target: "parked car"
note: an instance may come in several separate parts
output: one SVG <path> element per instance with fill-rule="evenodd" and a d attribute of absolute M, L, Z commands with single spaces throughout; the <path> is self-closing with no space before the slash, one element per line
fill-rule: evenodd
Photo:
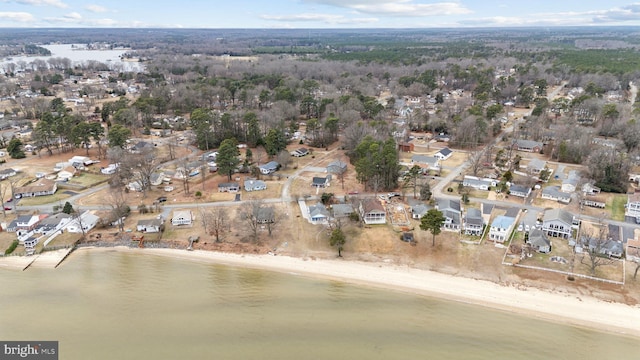
<path fill-rule="evenodd" d="M 10 207 L 5 206 L 4 209 L 6 211 L 12 210 L 12 208 Z"/>
<path fill-rule="evenodd" d="M 161 202 L 165 202 L 167 201 L 167 197 L 165 196 L 161 196 L 157 198 L 157 201 L 161 203 Z"/>

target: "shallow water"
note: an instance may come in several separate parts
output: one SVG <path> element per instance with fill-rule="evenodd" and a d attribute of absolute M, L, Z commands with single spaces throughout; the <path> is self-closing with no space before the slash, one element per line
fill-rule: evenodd
<path fill-rule="evenodd" d="M 336 281 L 326 281 L 264 271 L 198 263 L 158 256 L 99 251 L 77 251 L 56 270 L 31 268 L 24 272 L 0 270 L 0 340 L 59 340 L 61 359 L 378 359 L 634 359 L 640 357 L 640 340 L 542 321 L 476 306 L 352 285 Z"/>

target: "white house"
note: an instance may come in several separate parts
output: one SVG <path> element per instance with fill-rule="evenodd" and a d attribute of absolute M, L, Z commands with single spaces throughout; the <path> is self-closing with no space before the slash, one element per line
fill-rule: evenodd
<path fill-rule="evenodd" d="M 561 209 L 552 209 L 544 212 L 542 229 L 548 236 L 559 237 L 567 239 L 572 237 L 572 232 L 574 220 L 574 216 L 570 213 Z"/>
<path fill-rule="evenodd" d="M 493 187 L 497 186 L 496 180 L 492 179 L 487 179 L 485 178 L 481 179 L 477 177 L 465 175 L 463 179 L 463 186 L 471 187 L 477 190 L 482 190 L 486 191 Z"/>
<path fill-rule="evenodd" d="M 374 224 L 386 224 L 386 212 L 383 206 L 374 198 L 361 199 L 358 209 L 361 217 L 361 218 L 365 224 L 369 225 Z"/>
<path fill-rule="evenodd" d="M 276 172 L 279 167 L 279 163 L 275 161 L 271 161 L 267 163 L 259 166 L 260 172 L 265 175 L 266 175 Z"/>
<path fill-rule="evenodd" d="M 34 183 L 14 189 L 14 197 L 17 199 L 25 197 L 30 197 L 51 195 L 55 193 L 57 189 L 57 184 L 53 181 L 45 178 L 41 178 Z"/>
<path fill-rule="evenodd" d="M 119 165 L 119 164 L 115 163 L 117 164 L 109 164 L 108 166 L 101 168 L 101 173 L 106 175 L 110 175 L 115 174 Z"/>
<path fill-rule="evenodd" d="M 151 219 L 142 219 L 137 222 L 137 226 L 136 227 L 137 231 L 141 232 L 152 233 L 156 233 L 160 232 L 163 224 L 162 218 L 155 218 Z"/>
<path fill-rule="evenodd" d="M 434 156 L 435 157 L 439 159 L 441 161 L 447 160 L 449 158 L 453 155 L 453 151 L 447 147 L 445 147 L 437 152 Z"/>
<path fill-rule="evenodd" d="M 244 183 L 244 187 L 245 191 L 249 192 L 254 191 L 259 191 L 266 190 L 267 186 L 266 182 L 262 181 L 263 180 L 249 179 L 245 179 Z"/>
<path fill-rule="evenodd" d="M 79 218 L 74 219 L 69 222 L 66 228 L 68 232 L 77 233 L 86 232 L 92 230 L 96 226 L 100 219 L 100 218 L 88 210 L 81 214 Z"/>
<path fill-rule="evenodd" d="M 71 166 L 69 166 L 57 172 L 57 176 L 56 181 L 63 181 L 65 182 L 69 180 L 75 175 L 77 171 L 75 167 Z"/>
<path fill-rule="evenodd" d="M 489 238 L 491 241 L 498 242 L 502 243 L 507 240 L 515 222 L 515 218 L 500 215 L 495 218 L 491 225 L 489 232 Z"/>
<path fill-rule="evenodd" d="M 193 215 L 191 211 L 187 210 L 176 210 L 178 211 L 174 211 L 173 216 L 171 220 L 172 225 L 176 226 L 183 225 L 192 225 L 193 221 Z"/>
<path fill-rule="evenodd" d="M 439 170 L 440 168 L 440 159 L 434 156 L 418 155 L 413 155 L 411 159 L 411 163 L 431 170 Z"/>

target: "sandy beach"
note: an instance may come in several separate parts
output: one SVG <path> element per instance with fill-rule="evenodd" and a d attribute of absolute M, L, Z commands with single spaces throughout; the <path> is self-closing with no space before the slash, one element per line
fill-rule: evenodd
<path fill-rule="evenodd" d="M 487 281 L 459 277 L 423 270 L 383 263 L 369 263 L 337 259 L 333 260 L 315 260 L 273 255 L 249 255 L 203 251 L 191 251 L 167 249 L 134 249 L 119 247 L 118 251 L 164 256 L 200 262 L 274 271 L 295 275 L 337 280 L 387 289 L 391 289 L 421 295 L 447 299 L 460 302 L 474 304 L 557 322 L 592 328 L 599 330 L 640 337 L 640 308 L 618 303 L 605 302 L 595 298 L 543 291 L 535 288 L 505 286 Z M 77 251 L 101 251 L 101 249 L 84 248 Z M 73 254 L 69 260 L 73 261 Z"/>

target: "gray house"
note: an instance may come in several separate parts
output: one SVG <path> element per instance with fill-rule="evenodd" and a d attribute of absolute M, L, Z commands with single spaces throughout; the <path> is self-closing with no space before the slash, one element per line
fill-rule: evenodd
<path fill-rule="evenodd" d="M 555 237 L 559 237 L 567 239 L 572 237 L 572 233 L 574 217 L 571 213 L 561 209 L 553 209 L 545 212 L 543 218 L 542 230 L 546 233 L 547 236 Z"/>
<path fill-rule="evenodd" d="M 355 212 L 353 206 L 350 204 L 333 204 L 332 207 L 333 217 L 337 219 L 340 218 L 344 218 L 348 217 L 353 213 Z"/>
<path fill-rule="evenodd" d="M 464 220 L 464 232 L 466 235 L 481 236 L 483 231 L 484 223 L 481 211 L 478 209 L 472 208 L 468 208 L 465 215 Z"/>
<path fill-rule="evenodd" d="M 443 230 L 451 231 L 455 231 L 457 232 L 461 231 L 461 208 L 459 200 L 443 199 L 437 200 L 436 208 L 444 214 L 445 220 L 443 226 Z"/>
<path fill-rule="evenodd" d="M 548 239 L 546 234 L 542 230 L 534 228 L 529 233 L 526 242 L 528 244 L 534 249 L 538 252 L 543 253 L 549 253 L 551 250 L 551 241 Z"/>
<path fill-rule="evenodd" d="M 161 218 L 154 218 L 152 219 L 144 219 L 138 220 L 136 227 L 137 231 L 149 233 L 156 233 L 160 232 L 163 226 L 163 222 Z"/>
<path fill-rule="evenodd" d="M 526 198 L 531 192 L 531 188 L 524 186 L 513 184 L 509 187 L 509 194 L 514 196 Z"/>
<path fill-rule="evenodd" d="M 273 173 L 278 170 L 279 166 L 280 166 L 278 162 L 274 161 L 271 161 L 258 167 L 261 173 L 265 175 L 267 175 Z"/>
<path fill-rule="evenodd" d="M 267 186 L 266 182 L 262 181 L 263 180 L 249 179 L 245 179 L 244 183 L 244 187 L 245 191 L 249 192 L 254 191 L 259 191 L 266 190 Z"/>
<path fill-rule="evenodd" d="M 347 165 L 344 161 L 337 160 L 328 164 L 326 168 L 326 171 L 331 174 L 343 174 L 347 169 Z"/>
<path fill-rule="evenodd" d="M 557 201 L 562 203 L 567 204 L 571 201 L 571 195 L 568 193 L 560 191 L 560 188 L 556 186 L 548 186 L 543 189 L 541 196 L 541 198 L 551 200 Z"/>

